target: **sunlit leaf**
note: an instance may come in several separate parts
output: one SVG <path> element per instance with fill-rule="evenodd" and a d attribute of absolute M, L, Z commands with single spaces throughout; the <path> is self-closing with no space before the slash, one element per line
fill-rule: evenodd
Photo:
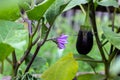
<path fill-rule="evenodd" d="M 103 0 L 97 3 L 100 5 L 105 6 L 110 6 L 117 7 L 118 9 L 119 6 L 117 1 L 115 0 Z"/>
<path fill-rule="evenodd" d="M 52 25 L 56 18 L 61 12 L 62 14 L 62 10 L 63 11 L 70 1 L 71 0 L 65 0 L 67 1 L 63 0 L 56 0 L 50 7 L 47 11 L 45 16 L 46 16 L 47 21 L 51 24 L 49 25 Z"/>
<path fill-rule="evenodd" d="M 17 0 L 0 0 L 0 19 L 7 20 L 15 20 L 19 18 L 20 17 L 20 13 L 19 8 L 17 2 Z"/>
<path fill-rule="evenodd" d="M 73 56 L 71 53 L 63 57 L 59 60 L 47 70 L 43 73 L 42 78 L 44 80 L 72 80 L 75 76 L 76 73 L 78 69 L 78 64 L 73 57 Z"/>
<path fill-rule="evenodd" d="M 25 11 L 30 10 L 30 5 L 32 1 L 33 0 L 18 0 L 18 4 L 20 9 L 25 10 Z"/>
<path fill-rule="evenodd" d="M 120 49 L 120 34 L 118 34 L 112 31 L 111 28 L 106 27 L 102 27 L 103 31 L 104 34 L 108 41 L 117 48 Z"/>
<path fill-rule="evenodd" d="M 105 78 L 105 76 L 101 74 L 80 74 L 77 78 L 77 80 L 104 80 Z"/>
<path fill-rule="evenodd" d="M 0 20 L 0 42 L 2 42 L 6 43 L 10 45 L 16 49 L 18 49 L 22 50 L 24 45 L 26 44 L 27 32 L 28 31 L 24 30 L 23 31 L 24 27 L 22 24 L 14 22 L 8 21 Z"/>
<path fill-rule="evenodd" d="M 7 59 L 6 58 L 9 54 L 13 52 L 14 48 L 9 45 L 4 43 L 0 43 L 0 61 L 3 62 L 5 60 L 3 59 Z"/>
<path fill-rule="evenodd" d="M 88 3 L 88 0 L 71 0 L 69 4 L 68 4 L 64 10 L 65 11 L 66 11 L 78 5 L 79 7 L 80 4 L 84 4 Z"/>
<path fill-rule="evenodd" d="M 34 9 L 33 7 L 33 9 L 28 11 L 27 14 L 29 18 L 29 19 L 34 20 L 39 20 L 44 14 L 49 7 L 50 5 L 51 7 L 51 4 L 56 0 L 46 0 L 42 2 L 42 3 L 37 6 L 36 5 Z"/>
<path fill-rule="evenodd" d="M 119 65 L 120 60 L 120 56 L 118 55 L 113 61 L 110 67 L 110 75 L 114 77 L 116 77 L 119 73 L 120 75 L 120 63 Z M 120 77 L 119 78 L 120 80 Z"/>

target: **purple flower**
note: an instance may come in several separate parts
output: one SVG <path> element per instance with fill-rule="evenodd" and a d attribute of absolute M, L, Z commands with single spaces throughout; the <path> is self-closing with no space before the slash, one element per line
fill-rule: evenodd
<path fill-rule="evenodd" d="M 56 38 L 57 45 L 59 49 L 64 49 L 65 47 L 65 45 L 67 42 L 68 35 L 65 35 L 64 34 L 60 35 L 60 36 Z"/>

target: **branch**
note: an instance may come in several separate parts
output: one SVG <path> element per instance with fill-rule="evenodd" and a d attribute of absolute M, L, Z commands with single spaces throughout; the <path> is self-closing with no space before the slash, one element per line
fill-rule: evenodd
<path fill-rule="evenodd" d="M 29 46 L 27 50 L 24 52 L 24 56 L 20 59 L 20 62 L 19 60 L 16 67 L 16 71 L 17 71 L 19 67 L 23 62 L 26 58 L 30 52 L 32 48 L 32 46 Z"/>
<path fill-rule="evenodd" d="M 32 21 L 28 19 L 28 17 L 25 18 L 23 14 L 21 12 L 21 16 L 24 21 L 27 22 L 28 26 L 29 37 L 30 36 L 32 36 Z"/>
<path fill-rule="evenodd" d="M 39 51 L 41 46 L 38 45 L 35 51 L 33 56 L 32 57 L 32 58 L 27 66 L 26 71 L 25 69 L 25 73 L 29 71 L 29 69 L 31 66 L 35 58 Z"/>
<path fill-rule="evenodd" d="M 40 24 L 40 19 L 37 24 L 37 27 L 36 27 L 34 32 L 33 32 L 32 36 L 33 38 L 36 33 L 38 29 Z"/>
<path fill-rule="evenodd" d="M 24 54 L 21 59 L 17 62 L 16 66 L 15 71 L 17 71 L 19 67 L 23 62 L 26 58 L 30 52 L 32 48 L 32 38 L 33 40 L 32 35 L 32 26 L 31 22 L 28 18 L 24 18 L 24 17 L 21 13 L 21 16 L 26 23 L 27 21 L 28 25 L 29 37 L 28 47 L 27 48 L 25 52 L 24 53 Z"/>
<path fill-rule="evenodd" d="M 113 14 L 112 21 L 112 30 L 114 33 L 114 25 L 115 19 L 116 9 L 115 9 Z M 114 55 L 113 50 L 113 45 L 111 43 L 110 53 L 108 54 L 112 54 L 113 53 Z"/>
<path fill-rule="evenodd" d="M 12 58 L 13 66 L 12 64 L 13 68 L 13 75 L 16 76 L 17 74 L 17 72 L 15 68 L 16 68 L 17 64 L 17 60 L 15 50 L 12 52 Z"/>
<path fill-rule="evenodd" d="M 91 4 L 91 10 L 89 15 L 91 20 L 92 25 L 94 34 L 96 39 L 97 44 L 102 57 L 103 61 L 106 62 L 107 61 L 103 50 L 102 45 L 99 38 L 97 29 L 96 20 L 94 8 L 94 4 Z"/>
<path fill-rule="evenodd" d="M 105 41 L 102 45 L 102 47 L 108 43 L 110 41 L 106 40 L 108 41 Z"/>
<path fill-rule="evenodd" d="M 38 35 L 38 37 L 32 42 L 32 46 L 33 46 L 39 41 L 40 37 L 40 35 Z"/>
<path fill-rule="evenodd" d="M 32 36 L 33 38 L 34 36 L 37 32 L 38 30 L 38 35 L 36 39 L 32 42 L 32 46 L 33 46 L 37 43 L 40 38 L 40 32 L 39 34 L 40 30 L 41 27 L 39 27 L 40 21 L 40 19 L 35 30 Z"/>
<path fill-rule="evenodd" d="M 32 36 L 32 27 L 31 22 L 32 24 L 31 20 L 30 20 L 27 18 L 23 18 L 24 21 L 28 23 L 28 26 L 29 36 Z"/>
<path fill-rule="evenodd" d="M 47 39 L 47 38 L 52 27 L 52 25 L 49 26 L 51 27 L 49 27 L 46 35 L 41 45 L 43 45 Z"/>
<path fill-rule="evenodd" d="M 26 71 L 25 69 L 25 73 L 28 72 L 34 60 L 38 53 L 40 49 L 44 44 L 46 41 L 48 36 L 52 26 L 51 24 L 50 27 L 49 27 L 45 37 L 43 40 L 43 41 L 38 42 L 38 44 L 33 56 L 31 60 L 27 66 Z"/>
<path fill-rule="evenodd" d="M 102 45 L 99 38 L 97 28 L 96 21 L 95 12 L 94 8 L 95 10 L 94 3 L 92 1 L 94 0 L 92 0 L 90 4 L 91 6 L 91 11 L 89 15 L 90 15 L 91 22 L 92 24 L 93 30 L 96 40 L 100 53 L 102 57 L 103 63 L 104 61 L 105 70 L 106 80 L 107 80 L 109 76 L 109 72 L 110 64 L 109 65 L 108 61 L 105 56 L 104 49 L 103 51 Z"/>
<path fill-rule="evenodd" d="M 109 64 L 111 62 L 119 50 L 116 48 L 115 49 L 111 55 L 110 54 L 109 60 Z"/>

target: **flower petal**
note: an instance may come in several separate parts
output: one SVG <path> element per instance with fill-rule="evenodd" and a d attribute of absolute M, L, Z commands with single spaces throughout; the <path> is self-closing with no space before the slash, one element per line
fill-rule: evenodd
<path fill-rule="evenodd" d="M 68 43 L 67 40 L 61 39 L 57 39 L 57 42 L 62 43 L 66 43 L 64 44 Z"/>
<path fill-rule="evenodd" d="M 58 45 L 59 50 L 60 49 L 64 49 L 65 47 L 65 45 L 60 43 Z"/>
<path fill-rule="evenodd" d="M 58 38 L 63 39 L 67 39 L 68 37 L 68 35 L 63 35 L 65 34 L 62 35 Z"/>
<path fill-rule="evenodd" d="M 65 35 L 64 34 L 60 35 L 60 36 L 56 38 L 57 44 L 59 49 L 64 49 L 65 48 L 65 44 L 69 42 L 67 42 L 68 35 Z"/>

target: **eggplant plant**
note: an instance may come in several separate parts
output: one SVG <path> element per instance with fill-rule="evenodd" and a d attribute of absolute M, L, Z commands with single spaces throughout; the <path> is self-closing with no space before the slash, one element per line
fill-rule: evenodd
<path fill-rule="evenodd" d="M 4 63 L 6 59 L 11 65 L 13 70 L 12 71 L 11 79 L 16 80 L 119 80 L 120 78 L 119 76 L 120 72 L 119 68 L 120 66 L 118 62 L 120 61 L 119 57 L 120 45 L 120 33 L 119 35 L 120 30 L 119 25 L 115 26 L 115 20 L 116 14 L 119 14 L 119 1 L 115 0 L 4 0 L 0 1 L 0 73 L 3 74 L 4 70 Z M 70 37 L 68 34 L 61 33 L 63 34 L 56 36 L 58 37 L 51 38 L 49 35 L 54 26 L 56 18 L 63 13 L 68 11 L 69 10 L 75 8 L 76 10 L 76 6 L 81 12 L 85 14 L 85 20 L 83 25 L 79 25 L 81 26 L 77 36 L 76 44 L 76 48 L 77 54 L 72 53 L 68 53 L 68 54 L 60 58 L 55 64 L 51 66 L 37 78 L 31 73 L 29 71 L 33 65 L 35 70 L 42 62 L 43 64 L 45 60 L 38 56 L 37 57 L 38 54 L 41 50 L 44 45 L 49 41 L 51 41 L 56 44 L 59 49 L 65 49 L 65 43 L 66 45 L 68 43 L 67 38 Z M 112 15 L 110 19 L 111 23 L 102 27 L 102 32 L 105 37 L 102 42 L 96 18 L 96 12 L 98 11 L 104 12 L 103 11 Z M 91 74 L 90 73 L 82 74 L 78 74 L 78 70 L 79 66 L 78 61 L 82 61 L 86 62 L 91 66 L 95 73 Z M 100 53 L 101 60 L 93 58 L 87 54 L 89 54 L 89 53 L 92 49 L 94 43 L 96 43 Z M 96 72 L 95 67 L 96 64 L 101 64 L 105 67 L 104 68 L 103 74 Z M 18 58 L 17 53 L 18 50 L 20 50 L 24 53 L 20 53 L 23 55 Z M 25 62 L 26 66 L 27 65 L 25 69 L 20 70 L 21 65 Z M 106 44 L 110 44 L 109 48 L 107 48 L 107 52 L 105 46 Z M 88 27 L 90 28 L 86 28 L 86 26 Z M 35 62 L 39 61 L 39 63 Z M 69 52 L 72 52 L 72 48 L 71 51 Z M 33 50 L 34 47 L 34 52 Z M 83 66 L 85 65 L 80 65 Z"/>

